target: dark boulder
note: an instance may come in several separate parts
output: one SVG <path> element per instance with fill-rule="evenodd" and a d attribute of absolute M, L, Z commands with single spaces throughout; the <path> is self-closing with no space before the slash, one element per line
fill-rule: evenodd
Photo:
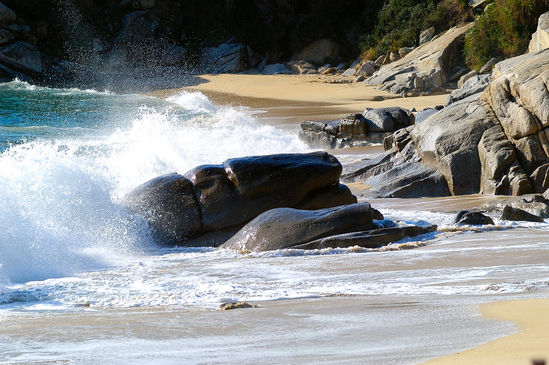
<path fill-rule="evenodd" d="M 166 243 L 197 246 L 200 242 L 193 238 L 215 231 L 220 234 L 210 234 L 207 238 L 207 245 L 214 245 L 224 238 L 228 238 L 225 233 L 233 231 L 267 210 L 282 207 L 298 207 L 304 209 L 317 209 L 355 203 L 356 199 L 347 187 L 338 183 L 342 167 L 336 158 L 324 152 L 316 152 L 308 154 L 285 154 L 237 158 L 228 160 L 219 165 L 203 165 L 189 171 L 184 176 L 173 174 L 158 177 L 142 185 L 128 195 L 125 200 L 126 207 L 147 219 L 154 230 L 157 238 Z"/>
<path fill-rule="evenodd" d="M 524 210 L 518 208 L 514 208 L 508 205 L 503 208 L 501 219 L 503 220 L 518 221 L 541 222 L 545 222 L 543 218 L 532 214 Z"/>
<path fill-rule="evenodd" d="M 173 173 L 154 178 L 138 187 L 125 197 L 124 203 L 129 209 L 145 218 L 153 230 L 156 241 L 167 244 L 175 244 L 200 232 L 202 228 L 200 208 L 193 193 L 193 186 L 186 177 Z"/>
<path fill-rule="evenodd" d="M 454 224 L 459 225 L 494 225 L 492 218 L 482 213 L 483 212 L 462 210 L 462 211 L 458 212 L 454 220 Z"/>
<path fill-rule="evenodd" d="M 398 107 L 385 107 L 387 108 L 367 109 L 361 114 L 350 114 L 339 120 L 329 122 L 315 121 L 305 121 L 301 123 L 300 138 L 313 147 L 330 148 L 357 147 L 376 143 L 382 143 L 384 139 L 391 133 L 403 128 L 413 125 L 415 121 L 415 117 L 413 113 L 406 109 Z"/>
<path fill-rule="evenodd" d="M 255 252 L 290 248 L 299 249 L 316 249 L 359 246 L 367 248 L 376 248 L 406 238 L 436 231 L 436 226 L 423 227 L 405 226 L 380 227 L 372 218 L 382 218 L 381 214 L 366 203 L 358 203 L 350 205 L 312 211 L 308 211 L 285 208 L 274 209 L 264 213 L 252 221 L 224 244 L 220 248 Z"/>
<path fill-rule="evenodd" d="M 249 223 L 224 244 L 220 248 L 256 252 L 282 249 L 304 244 L 322 238 L 344 233 L 373 229 L 372 217 L 373 213 L 369 203 L 359 203 L 350 205 L 311 211 L 286 208 L 272 209 L 262 214 Z"/>

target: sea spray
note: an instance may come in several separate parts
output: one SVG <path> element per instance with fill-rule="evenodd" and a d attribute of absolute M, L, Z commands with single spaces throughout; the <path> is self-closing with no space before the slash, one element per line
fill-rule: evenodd
<path fill-rule="evenodd" d="M 232 157 L 283 152 L 306 152 L 306 148 L 296 137 L 260 124 L 247 109 L 215 106 L 203 94 L 182 92 L 166 101 L 143 95 L 123 95 L 73 89 L 49 89 L 15 81 L 0 85 L 2 96 L 0 131 L 0 211 L 0 278 L 13 283 L 68 276 L 81 272 L 121 265 L 125 260 L 154 247 L 147 225 L 120 205 L 120 199 L 129 191 L 150 178 L 174 171 L 183 173 L 197 165 L 220 162 Z"/>

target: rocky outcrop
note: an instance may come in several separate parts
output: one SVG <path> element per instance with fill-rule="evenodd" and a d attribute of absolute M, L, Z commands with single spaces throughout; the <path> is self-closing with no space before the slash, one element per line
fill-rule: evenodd
<path fill-rule="evenodd" d="M 247 45 L 230 40 L 218 46 L 205 48 L 202 54 L 199 67 L 198 67 L 201 72 L 210 73 L 232 73 L 239 72 L 256 67 L 261 61 L 258 55 Z"/>
<path fill-rule="evenodd" d="M 354 147 L 376 143 L 382 143 L 384 139 L 388 134 L 397 130 L 414 124 L 415 118 L 413 113 L 406 109 L 397 107 L 388 107 L 390 108 L 367 109 L 361 114 L 351 114 L 337 121 L 326 122 L 320 121 L 305 121 L 301 123 L 300 138 L 313 147 L 334 148 Z"/>
<path fill-rule="evenodd" d="M 297 60 L 302 60 L 319 65 L 327 63 L 334 63 L 338 62 L 339 50 L 339 45 L 332 40 L 328 39 L 320 39 L 306 46 L 302 50 L 295 54 L 293 58 Z"/>
<path fill-rule="evenodd" d="M 366 174 L 353 171 L 344 175 L 374 187 L 371 191 L 373 195 L 393 196 L 394 192 L 422 181 L 430 169 L 443 176 L 450 194 L 456 195 L 476 193 L 520 195 L 533 192 L 543 192 L 549 185 L 549 139 L 549 49 L 506 60 L 497 64 L 491 76 L 492 80 L 482 93 L 475 94 L 452 104 L 413 127 L 404 129 L 390 137 L 385 145 L 393 149 L 386 155 L 386 159 L 368 167 Z M 374 183 L 379 181 L 379 177 L 394 169 L 410 172 L 409 179 L 399 182 L 394 189 L 376 189 Z M 439 184 L 433 191 L 440 191 Z M 418 160 L 423 167 L 418 167 Z"/>
<path fill-rule="evenodd" d="M 533 34 L 529 45 L 528 52 L 534 52 L 548 48 L 549 48 L 549 12 L 546 12 L 539 17 L 537 30 Z"/>
<path fill-rule="evenodd" d="M 397 94 L 419 93 L 436 90 L 442 87 L 447 81 L 452 69 L 462 63 L 462 48 L 464 36 L 471 24 L 460 27 L 452 28 L 442 35 L 414 49 L 404 57 L 394 62 L 385 65 L 365 81 L 370 85 L 380 86 L 382 90 Z"/>
<path fill-rule="evenodd" d="M 244 227 L 220 248 L 256 252 L 291 248 L 304 249 L 320 249 L 332 247 L 343 247 L 359 246 L 369 248 L 376 248 L 409 236 L 415 236 L 434 231 L 436 227 L 394 227 L 385 228 L 373 222 L 373 210 L 369 203 L 358 203 L 350 205 L 311 211 L 283 208 L 270 210 L 260 215 Z"/>
<path fill-rule="evenodd" d="M 481 92 L 487 87 L 491 79 L 491 75 L 473 75 L 466 78 L 461 87 L 453 91 L 448 97 L 447 101 L 447 105 L 464 99 Z"/>
<path fill-rule="evenodd" d="M 503 208 L 501 218 L 502 220 L 519 221 L 537 222 L 541 223 L 545 220 L 541 217 L 537 216 L 519 208 L 515 208 L 508 205 Z"/>
<path fill-rule="evenodd" d="M 304 209 L 317 209 L 346 204 L 356 203 L 356 199 L 348 188 L 338 183 L 342 167 L 336 158 L 326 153 L 319 152 L 308 154 L 288 154 L 240 158 L 227 160 L 223 164 L 199 166 L 183 175 L 171 174 L 156 178 L 138 187 L 125 198 L 125 204 L 129 209 L 145 218 L 153 229 L 157 241 L 168 244 L 185 245 L 187 239 L 209 232 L 237 228 L 264 212 L 271 209 L 281 207 L 298 207 Z"/>

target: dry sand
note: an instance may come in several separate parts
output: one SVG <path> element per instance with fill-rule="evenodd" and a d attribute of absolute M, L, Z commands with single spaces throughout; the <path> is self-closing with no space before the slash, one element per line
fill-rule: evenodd
<path fill-rule="evenodd" d="M 511 321 L 519 325 L 520 331 L 516 334 L 499 339 L 468 351 L 461 352 L 427 362 L 428 365 L 443 364 L 489 364 L 508 365 L 532 364 L 534 360 L 549 360 L 549 317 L 547 313 L 549 306 L 549 299 L 506 301 L 486 304 L 481 306 L 481 313 L 486 318 Z"/>
<path fill-rule="evenodd" d="M 199 81 L 193 86 L 187 86 L 185 90 L 196 90 L 205 94 L 218 104 L 242 105 L 263 110 L 266 112 L 262 117 L 278 123 L 285 122 L 294 123 L 306 119 L 329 120 L 341 118 L 344 114 L 355 113 L 360 113 L 367 107 L 374 108 L 392 106 L 421 109 L 445 104 L 447 95 L 443 94 L 404 98 L 381 91 L 372 86 L 367 86 L 362 83 L 329 83 L 326 78 L 318 75 L 270 75 L 222 74 L 218 75 L 206 75 L 198 77 Z M 172 89 L 151 93 L 161 97 L 177 93 L 181 89 Z"/>

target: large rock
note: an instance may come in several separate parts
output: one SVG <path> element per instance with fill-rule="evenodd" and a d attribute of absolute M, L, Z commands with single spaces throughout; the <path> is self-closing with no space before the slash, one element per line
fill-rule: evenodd
<path fill-rule="evenodd" d="M 549 48 L 549 12 L 546 12 L 539 17 L 537 30 L 533 34 L 529 46 L 528 51 L 533 52 L 548 48 Z"/>
<path fill-rule="evenodd" d="M 200 72 L 213 73 L 234 73 L 239 72 L 256 67 L 260 62 L 259 56 L 248 46 L 242 43 L 237 43 L 232 41 L 228 41 L 216 47 L 208 47 L 204 49 L 199 65 Z"/>
<path fill-rule="evenodd" d="M 277 64 L 272 64 L 266 65 L 263 69 L 262 73 L 265 75 L 287 74 L 289 75 L 290 71 L 286 66 L 286 65 L 279 63 L 275 63 Z"/>
<path fill-rule="evenodd" d="M 177 244 L 201 231 L 202 227 L 200 208 L 193 192 L 193 186 L 187 178 L 175 173 L 155 178 L 138 187 L 127 196 L 124 203 L 129 209 L 145 218 L 153 230 L 155 238 L 158 242 L 166 244 Z"/>
<path fill-rule="evenodd" d="M 270 210 L 260 215 L 244 227 L 234 236 L 220 248 L 257 252 L 281 249 L 303 244 L 322 238 L 338 234 L 373 229 L 373 211 L 369 203 L 358 203 L 349 205 L 312 211 L 284 208 Z"/>
<path fill-rule="evenodd" d="M 318 71 L 316 67 L 312 64 L 304 60 L 294 60 L 289 62 L 288 62 L 287 66 L 292 72 L 301 75 L 314 74 L 318 73 Z"/>
<path fill-rule="evenodd" d="M 482 93 L 472 95 L 450 105 L 419 123 L 395 133 L 385 144 L 389 148 L 393 148 L 386 159 L 353 174 L 352 179 L 362 181 L 380 196 L 392 196 L 396 192 L 421 183 L 429 175 L 428 169 L 442 175 L 447 183 L 449 193 L 455 195 L 481 192 L 486 193 L 519 195 L 534 192 L 542 193 L 548 189 L 549 140 L 549 48 L 503 61 L 495 66 L 490 82 Z M 404 179 L 399 176 L 387 176 L 394 171 L 407 171 L 408 178 Z M 394 178 L 392 189 L 379 189 L 376 185 L 388 187 L 387 178 Z M 432 188 L 434 194 L 440 191 L 440 185 Z"/>
<path fill-rule="evenodd" d="M 488 85 L 491 79 L 491 75 L 474 75 L 467 78 L 460 88 L 455 90 L 449 95 L 447 104 L 453 103 L 484 91 Z M 470 74 L 464 75 L 466 76 Z"/>
<path fill-rule="evenodd" d="M 27 42 L 19 41 L 4 48 L 0 49 L 0 63 L 19 71 L 26 73 L 42 73 L 43 70 L 41 52 L 34 46 Z"/>
<path fill-rule="evenodd" d="M 187 239 L 213 231 L 234 230 L 267 210 L 280 207 L 299 207 L 305 209 L 314 209 L 356 203 L 356 199 L 347 187 L 339 184 L 339 178 L 342 167 L 335 157 L 323 152 L 306 154 L 288 154 L 248 157 L 227 160 L 222 165 L 204 165 L 191 170 L 184 175 L 172 174 L 156 178 L 139 187 L 125 198 L 125 204 L 129 209 L 144 217 L 150 224 L 159 240 L 164 243 L 187 245 Z"/>
<path fill-rule="evenodd" d="M 454 224 L 459 225 L 494 225 L 493 220 L 488 216 L 481 212 L 475 211 L 469 211 L 463 210 L 458 212 L 454 220 Z"/>
<path fill-rule="evenodd" d="M 289 154 L 285 155 L 262 156 L 227 160 L 223 165 L 197 167 L 186 174 L 193 184 L 195 193 L 200 204 L 203 223 L 206 230 L 217 230 L 247 222 L 266 210 L 278 207 L 293 207 L 307 199 L 307 195 L 337 184 L 341 171 L 341 165 L 334 157 L 326 153 L 314 153 L 306 155 Z M 338 201 L 338 205 L 348 203 L 353 201 Z"/>
<path fill-rule="evenodd" d="M 406 93 L 416 93 L 438 89 L 446 83 L 450 70 L 454 68 L 461 60 L 462 46 L 465 33 L 470 29 L 471 23 L 460 27 L 456 27 L 449 30 L 439 37 L 416 48 L 399 60 L 388 64 L 382 67 L 369 78 L 365 81 L 371 85 L 381 85 L 381 89 L 397 94 Z"/>
<path fill-rule="evenodd" d="M 9 24 L 15 22 L 17 18 L 15 12 L 0 2 L 0 24 Z"/>
<path fill-rule="evenodd" d="M 437 226 L 420 227 L 412 226 L 398 226 L 393 222 L 387 227 L 380 226 L 373 221 L 376 211 L 367 203 L 358 203 L 349 205 L 310 211 L 285 208 L 274 209 L 266 212 L 259 216 L 244 227 L 220 248 L 256 252 L 291 248 L 296 249 L 320 249 L 341 247 L 342 248 L 357 246 L 368 248 L 377 248 L 402 239 L 406 237 L 412 237 L 435 231 Z"/>
<path fill-rule="evenodd" d="M 544 222 L 544 219 L 519 208 L 515 208 L 508 205 L 503 208 L 501 218 L 502 220 L 519 221 L 540 222 L 540 223 Z"/>
<path fill-rule="evenodd" d="M 310 44 L 305 47 L 293 57 L 294 59 L 305 60 L 305 61 L 319 65 L 327 63 L 335 64 L 337 61 L 339 53 L 339 45 L 335 42 L 329 39 L 320 39 Z"/>

